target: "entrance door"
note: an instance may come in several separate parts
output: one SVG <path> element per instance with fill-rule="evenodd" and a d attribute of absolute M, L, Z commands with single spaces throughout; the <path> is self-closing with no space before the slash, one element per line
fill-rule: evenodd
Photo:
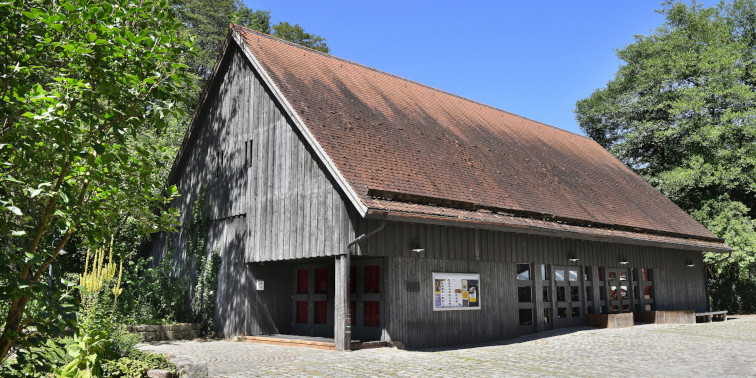
<path fill-rule="evenodd" d="M 607 281 L 608 303 L 608 312 L 612 313 L 629 312 L 633 311 L 630 292 L 631 282 L 629 279 L 629 269 L 625 268 L 607 268 Z"/>
<path fill-rule="evenodd" d="M 556 305 L 555 324 L 556 327 L 568 327 L 579 326 L 585 324 L 583 310 L 583 292 L 580 277 L 580 267 L 574 266 L 555 266 L 553 269 L 553 275 L 555 288 L 554 299 Z"/>
<path fill-rule="evenodd" d="M 333 284 L 334 280 L 332 268 L 328 264 L 297 265 L 294 269 L 294 285 L 295 291 L 293 295 L 292 330 L 294 334 L 322 337 L 333 337 L 334 323 L 334 314 L 333 303 L 334 293 Z"/>

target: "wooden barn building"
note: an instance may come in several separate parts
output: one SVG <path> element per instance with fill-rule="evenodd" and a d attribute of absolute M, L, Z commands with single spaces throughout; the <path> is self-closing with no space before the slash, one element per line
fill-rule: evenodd
<path fill-rule="evenodd" d="M 185 221 L 201 192 L 206 192 L 204 206 L 211 221 L 207 250 L 219 250 L 222 258 L 217 294 L 216 325 L 219 336 L 289 334 L 335 338 L 336 349 L 349 349 L 349 340 L 401 340 L 409 349 L 494 341 L 549 329 L 585 324 L 587 314 L 634 312 L 640 310 L 708 310 L 703 251 L 730 251 L 729 247 L 593 140 L 378 70 L 232 25 L 225 43 L 169 176 L 169 183 L 177 185 L 182 196 L 173 203 Z M 186 249 L 186 229 L 153 237 L 149 251 L 159 257 L 167 253 L 168 237 L 180 256 Z"/>

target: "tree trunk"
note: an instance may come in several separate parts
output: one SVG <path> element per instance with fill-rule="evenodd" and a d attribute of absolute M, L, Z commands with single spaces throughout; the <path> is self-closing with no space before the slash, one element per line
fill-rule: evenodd
<path fill-rule="evenodd" d="M 2 363 L 7 357 L 11 347 L 14 343 L 14 338 L 9 334 L 20 332 L 20 327 L 24 312 L 29 299 L 29 296 L 14 300 L 6 318 L 5 325 L 2 335 L 0 338 L 0 363 Z"/>

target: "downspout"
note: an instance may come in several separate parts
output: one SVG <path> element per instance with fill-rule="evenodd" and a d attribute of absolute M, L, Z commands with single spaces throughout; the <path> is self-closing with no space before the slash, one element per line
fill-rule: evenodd
<path fill-rule="evenodd" d="M 380 224 L 377 228 L 366 234 L 362 234 L 347 244 L 345 255 L 345 272 L 344 283 L 347 287 L 343 306 L 345 313 L 345 350 L 347 351 L 351 350 L 351 323 L 349 307 L 350 297 L 351 294 L 348 288 L 350 280 L 351 268 L 351 259 L 352 247 L 374 235 L 385 227 L 385 215 L 381 220 Z"/>

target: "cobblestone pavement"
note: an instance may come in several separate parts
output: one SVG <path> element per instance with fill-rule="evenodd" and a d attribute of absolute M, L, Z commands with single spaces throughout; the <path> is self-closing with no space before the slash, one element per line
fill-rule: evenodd
<path fill-rule="evenodd" d="M 364 350 L 345 353 L 305 348 L 230 341 L 182 341 L 145 344 L 142 348 L 175 356 L 180 359 L 207 363 L 210 377 L 245 376 L 434 376 L 500 376 L 505 375 L 528 376 L 603 376 L 610 375 L 633 376 L 756 376 L 756 315 L 734 317 L 726 322 L 686 325 L 642 325 L 621 329 L 600 329 L 581 327 L 546 332 L 495 344 L 431 350 L 409 351 L 386 348 Z"/>

